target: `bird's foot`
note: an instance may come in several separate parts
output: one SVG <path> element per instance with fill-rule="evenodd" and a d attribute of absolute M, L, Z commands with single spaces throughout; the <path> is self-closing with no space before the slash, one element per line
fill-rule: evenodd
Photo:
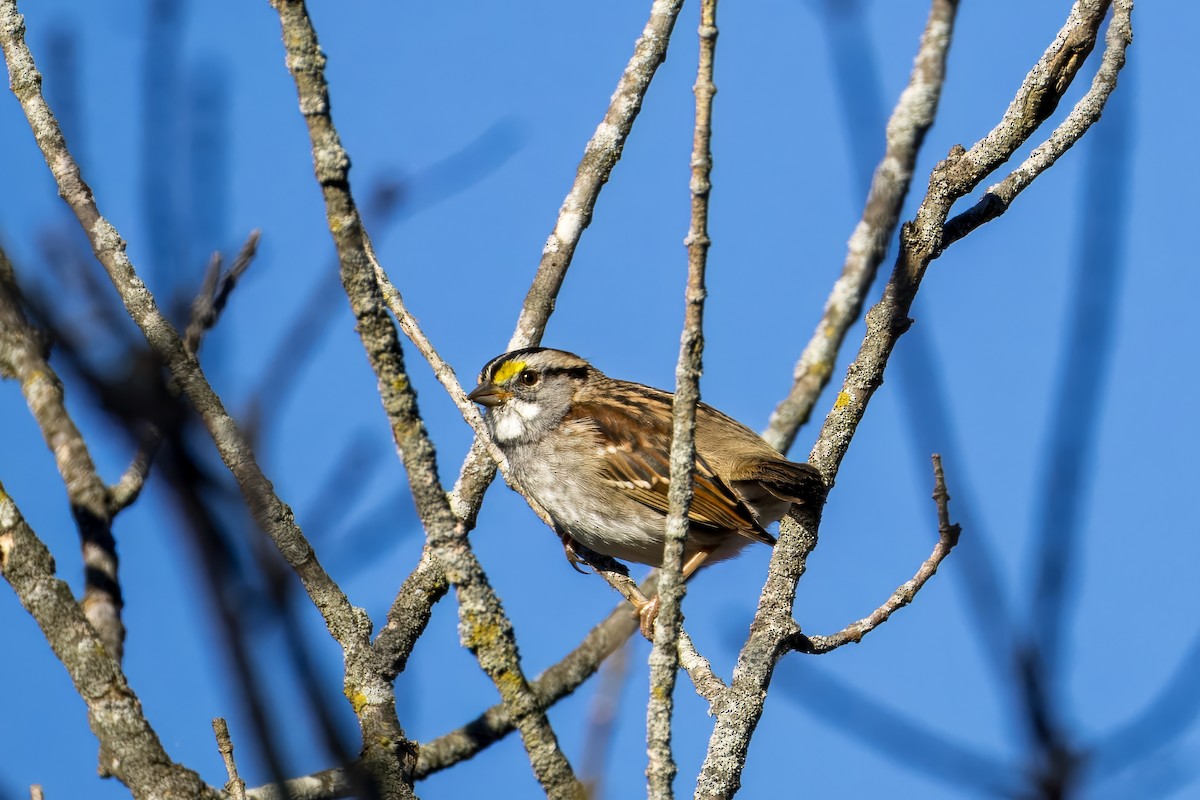
<path fill-rule="evenodd" d="M 660 605 L 658 595 L 636 608 L 639 619 L 639 625 L 641 632 L 646 639 L 653 642 L 655 623 L 659 610 Z"/>

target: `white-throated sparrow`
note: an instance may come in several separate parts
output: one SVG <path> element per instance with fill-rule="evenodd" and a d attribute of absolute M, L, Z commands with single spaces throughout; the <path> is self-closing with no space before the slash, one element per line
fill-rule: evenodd
<path fill-rule="evenodd" d="M 669 460 L 672 437 L 672 394 L 636 383 L 612 379 L 575 354 L 554 349 L 528 348 L 503 354 L 486 363 L 469 398 L 486 408 L 486 422 L 493 438 L 509 462 L 509 479 L 549 513 L 574 563 L 573 542 L 603 555 L 660 567 L 668 508 Z M 684 578 L 703 565 L 731 557 L 752 541 L 775 544 L 765 526 L 780 519 L 793 503 L 822 502 L 826 488 L 817 469 L 808 464 L 790 462 L 747 427 L 701 402 L 697 408 L 695 489 L 684 555 Z"/>

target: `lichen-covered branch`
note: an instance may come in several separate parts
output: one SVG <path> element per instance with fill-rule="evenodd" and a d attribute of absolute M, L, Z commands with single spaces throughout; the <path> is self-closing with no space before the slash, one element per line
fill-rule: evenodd
<path fill-rule="evenodd" d="M 38 425 L 64 482 L 81 543 L 85 580 L 82 606 L 85 614 L 108 650 L 118 662 L 122 661 L 125 631 L 121 615 L 123 602 L 118 573 L 118 559 L 112 529 L 113 513 L 109 505 L 108 490 L 98 473 L 84 438 L 66 408 L 63 384 L 48 360 L 48 346 L 23 312 L 15 274 L 6 254 L 0 249 L 0 375 L 8 375 L 18 380 L 30 411 Z"/>
<path fill-rule="evenodd" d="M 884 369 L 897 340 L 911 323 L 907 315 L 928 265 L 944 251 L 943 228 L 953 203 L 965 196 L 1023 145 L 1051 112 L 1077 72 L 1096 39 L 1109 4 L 1108 0 L 1077 0 L 1070 12 L 1067 22 L 1028 75 L 996 127 L 968 150 L 958 146 L 932 171 L 927 192 L 912 222 L 902 226 L 900 248 L 892 275 L 884 291 L 884 298 L 867 314 L 867 334 L 813 450 L 812 461 L 827 476 L 834 475 L 871 397 L 882 381 Z"/>
<path fill-rule="evenodd" d="M 1109 96 L 1115 90 L 1119 73 L 1125 63 L 1127 47 L 1133 39 L 1131 22 L 1132 0 L 1117 0 L 1113 5 L 1113 19 L 1106 32 L 1106 48 L 1099 68 L 1088 91 L 1076 104 L 1068 116 L 1041 145 L 1035 148 L 1021 164 L 1000 182 L 990 187 L 976 205 L 949 220 L 944 227 L 942 247 L 947 247 L 980 226 L 1002 215 L 1017 196 L 1079 140 L 1092 124 L 1098 121 Z"/>
<path fill-rule="evenodd" d="M 677 769 L 671 750 L 673 697 L 679 665 L 679 641 L 682 622 L 681 605 L 686 589 L 681 569 L 689 524 L 688 515 L 694 490 L 696 412 L 700 396 L 699 383 L 702 368 L 705 274 L 709 245 L 708 216 L 712 163 L 711 144 L 712 99 L 716 92 L 713 76 L 716 38 L 716 0 L 702 0 L 700 11 L 698 70 L 694 86 L 695 114 L 690 186 L 691 218 L 686 242 L 688 257 L 684 321 L 676 370 L 670 462 L 669 504 L 662 566 L 658 581 L 658 612 L 649 662 L 650 688 L 647 706 L 648 797 L 667 800 L 673 797 L 673 782 Z M 689 651 L 695 652 L 688 639 Z"/>
<path fill-rule="evenodd" d="M 596 626 L 574 650 L 532 682 L 531 687 L 536 693 L 543 708 L 548 708 L 571 693 L 595 673 L 601 663 L 626 642 L 637 629 L 636 617 L 625 603 L 621 603 L 600 624 Z M 501 704 L 492 707 L 470 722 L 456 730 L 421 745 L 417 771 L 418 780 L 470 757 L 502 738 L 513 730 L 513 723 L 506 708 Z M 654 578 L 649 578 L 641 587 L 641 592 L 652 593 L 655 589 Z"/>
<path fill-rule="evenodd" d="M 349 186 L 349 160 L 332 121 L 323 57 L 304 3 L 299 0 L 271 0 L 281 22 L 288 66 L 297 87 L 301 109 L 310 134 L 316 176 L 324 196 L 327 216 L 338 254 L 342 281 L 356 319 L 358 331 L 376 377 L 381 397 L 409 478 L 409 484 L 434 557 L 455 589 L 459 604 L 460 636 L 465 646 L 472 651 L 510 709 L 539 782 L 550 797 L 579 797 L 583 791 L 522 671 L 512 626 L 467 540 L 468 526 L 454 515 L 438 477 L 435 452 L 417 408 L 415 391 L 408 380 L 396 329 L 389 318 L 367 238 Z M 374 693 L 362 693 L 363 704 L 354 703 L 363 725 L 364 760 L 371 773 L 377 772 L 368 757 L 375 741 L 393 741 L 400 728 L 395 716 L 393 688 L 385 676 L 393 674 L 396 659 L 380 665 L 376 648 L 365 648 L 360 666 L 347 653 L 347 682 L 368 684 Z M 377 731 L 369 729 L 362 709 L 374 700 L 383 706 Z M 405 594 L 405 602 L 434 601 L 441 593 L 429 591 Z M 413 760 L 405 765 L 403 778 L 410 794 Z M 436 580 L 436 572 L 426 570 L 425 577 Z M 414 635 L 407 635 L 396 641 L 416 640 Z M 429 619 L 417 609 L 417 620 Z M 378 767 L 387 768 L 385 754 Z"/>
<path fill-rule="evenodd" d="M 795 367 L 793 385 L 773 413 L 764 437 L 774 448 L 787 453 L 799 429 L 809 418 L 815 403 L 832 376 L 837 356 L 849 328 L 859 320 L 865 299 L 895 233 L 903 203 L 909 189 L 915 163 L 927 130 L 933 125 L 945 78 L 945 68 L 959 0 L 938 0 L 932 4 L 910 78 L 887 124 L 885 153 L 875 169 L 864 210 L 850 240 L 842 270 L 826 302 L 823 315 Z"/>
<path fill-rule="evenodd" d="M 249 443 L 223 405 L 180 335 L 158 309 L 157 303 L 138 276 L 125 251 L 125 243 L 112 225 L 102 216 L 67 147 L 60 128 L 41 92 L 41 77 L 24 40 L 24 23 L 13 0 L 0 1 L 0 35 L 14 93 L 18 98 L 61 194 L 76 216 L 129 314 L 202 420 L 262 530 L 268 534 L 298 577 L 346 655 L 347 692 L 363 726 L 368 767 L 381 787 L 407 787 L 411 797 L 411 781 L 408 776 L 416 757 L 396 722 L 391 686 L 379 673 L 362 667 L 372 652 L 369 646 L 370 621 L 362 611 L 354 608 L 318 562 L 312 548 L 296 524 L 291 510 L 276 494 L 258 464 Z"/>
<path fill-rule="evenodd" d="M 726 684 L 716 675 L 707 659 L 699 653 L 686 631 L 681 629 L 678 641 L 678 654 L 679 664 L 688 674 L 692 681 L 698 695 L 711 702 L 715 700 L 721 691 L 727 688 Z"/>
<path fill-rule="evenodd" d="M 100 742 L 100 769 L 116 777 L 138 798 L 166 798 L 172 800 L 217 800 L 221 794 L 205 784 L 196 773 L 172 761 L 145 717 L 138 698 L 128 684 L 117 660 L 90 624 L 66 583 L 56 577 L 54 561 L 45 545 L 28 526 L 15 503 L 0 484 L 0 573 L 13 589 L 23 606 L 38 624 L 58 659 L 63 663 L 87 709 L 90 727 Z"/>
<path fill-rule="evenodd" d="M 928 266 L 944 249 L 942 232 L 951 207 L 1015 152 L 1048 116 L 1077 73 L 1097 34 L 1109 5 L 1106 0 L 1078 0 L 1071 9 L 1066 23 L 1026 78 L 996 128 L 968 150 L 958 146 L 933 171 L 925 197 L 913 221 L 903 226 L 896 264 L 881 301 L 867 314 L 867 333 L 809 458 L 831 483 L 875 390 L 882 384 L 883 372 L 897 341 L 911 323 L 907 315 Z M 804 570 L 805 559 L 816 543 L 820 509 L 801 508 L 781 522 L 779 539 L 749 638 L 739 656 L 732 683 L 712 704 L 717 720 L 697 785 L 697 798 L 727 798 L 738 790 L 749 744 L 761 714 L 775 663 L 799 628 L 791 616 L 796 584 Z"/>
<path fill-rule="evenodd" d="M 537 344 L 553 311 L 557 295 L 583 231 L 590 223 L 593 210 L 601 189 L 608 180 L 621 154 L 655 72 L 665 59 L 672 31 L 683 0 L 654 0 L 648 21 L 635 45 L 634 53 L 622 74 L 603 119 L 587 144 L 573 184 L 561 207 L 556 224 L 545 245 L 538 271 L 528 293 L 508 349 L 517 349 Z"/>

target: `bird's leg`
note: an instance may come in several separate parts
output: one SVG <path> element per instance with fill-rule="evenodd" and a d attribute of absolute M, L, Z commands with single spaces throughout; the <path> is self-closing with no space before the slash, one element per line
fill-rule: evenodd
<path fill-rule="evenodd" d="M 660 606 L 659 596 L 657 594 L 642 605 L 634 603 L 638 614 L 641 632 L 648 640 L 653 641 L 654 625 Z M 698 550 L 686 559 L 682 566 L 681 572 L 683 580 L 686 581 L 701 567 L 716 548 L 716 544 Z"/>
<path fill-rule="evenodd" d="M 579 565 L 581 563 L 591 566 L 586 556 L 581 552 L 576 542 L 569 536 L 564 534 L 560 534 L 560 538 L 563 545 L 566 558 L 573 569 L 582 574 L 587 574 L 585 570 L 581 569 Z"/>
<path fill-rule="evenodd" d="M 716 548 L 716 544 L 699 550 L 686 559 L 682 567 L 682 577 L 685 582 L 701 567 Z"/>

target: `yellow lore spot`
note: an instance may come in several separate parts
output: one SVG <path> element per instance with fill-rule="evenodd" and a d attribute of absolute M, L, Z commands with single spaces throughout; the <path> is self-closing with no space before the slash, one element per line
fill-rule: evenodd
<path fill-rule="evenodd" d="M 498 385 L 506 383 L 523 370 L 526 368 L 526 362 L 521 360 L 511 360 L 505 362 L 498 367 L 494 373 L 493 378 L 493 383 Z"/>

